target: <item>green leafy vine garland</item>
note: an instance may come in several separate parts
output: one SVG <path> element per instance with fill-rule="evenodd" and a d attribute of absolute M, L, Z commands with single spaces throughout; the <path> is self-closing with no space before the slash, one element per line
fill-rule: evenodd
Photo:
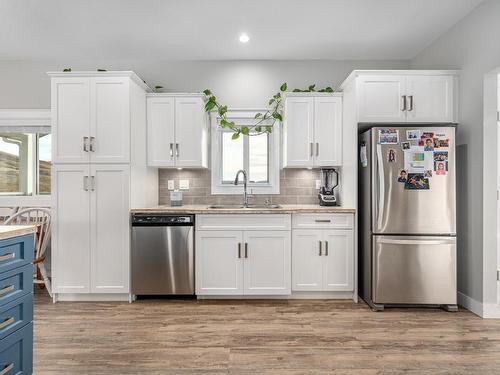
<path fill-rule="evenodd" d="M 249 136 L 254 136 L 267 133 L 271 133 L 277 120 L 283 123 L 283 105 L 282 101 L 283 97 L 282 93 L 286 92 L 288 84 L 284 83 L 280 87 L 280 91 L 275 94 L 268 102 L 269 107 L 265 113 L 257 113 L 255 116 L 256 123 L 248 126 L 237 126 L 234 121 L 229 121 L 227 117 L 228 106 L 218 102 L 214 94 L 208 89 L 202 91 L 206 98 L 205 111 L 208 113 L 216 109 L 220 118 L 220 127 L 224 129 L 228 129 L 233 132 L 232 139 L 238 139 L 241 134 Z M 311 85 L 306 89 L 294 89 L 293 92 L 319 92 L 334 93 L 333 87 L 328 87 L 318 90 L 315 89 L 315 85 Z"/>

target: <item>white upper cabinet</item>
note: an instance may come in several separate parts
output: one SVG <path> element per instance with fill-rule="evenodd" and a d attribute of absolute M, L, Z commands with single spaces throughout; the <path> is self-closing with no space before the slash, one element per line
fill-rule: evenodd
<path fill-rule="evenodd" d="M 284 153 L 283 158 L 283 167 L 309 167 L 340 166 L 342 162 L 342 98 L 340 94 L 326 95 L 315 94 L 300 96 L 287 93 L 285 100 L 285 107 L 283 134 Z"/>
<path fill-rule="evenodd" d="M 307 167 L 313 165 L 314 119 L 314 99 L 311 97 L 287 97 L 285 101 L 284 137 L 283 138 L 284 156 L 283 160 L 284 166 Z"/>
<path fill-rule="evenodd" d="M 362 76 L 359 78 L 358 115 L 358 122 L 406 122 L 406 114 L 403 108 L 404 97 L 406 90 L 406 77 L 397 75 L 391 76 Z"/>
<path fill-rule="evenodd" d="M 148 144 L 148 165 L 158 167 L 177 167 L 206 168 L 208 164 L 208 128 L 207 117 L 204 110 L 204 101 L 202 95 L 198 94 L 148 94 L 147 102 Z"/>
<path fill-rule="evenodd" d="M 143 89 L 145 85 L 132 72 L 104 72 L 100 73 L 88 72 L 52 72 L 51 94 L 53 146 L 53 160 L 54 164 L 69 163 L 130 163 L 131 131 L 131 92 L 130 85 L 133 77 Z"/>
<path fill-rule="evenodd" d="M 175 150 L 176 166 L 181 167 L 207 167 L 207 143 L 208 139 L 206 119 L 206 115 L 204 109 L 204 101 L 202 97 L 181 97 L 175 99 Z"/>
<path fill-rule="evenodd" d="M 90 80 L 85 77 L 72 77 L 62 78 L 58 77 L 51 80 L 51 100 L 52 104 L 51 115 L 51 122 L 53 145 L 52 161 L 55 163 L 89 163 L 89 154 L 88 150 L 90 139 L 90 131 L 89 127 L 90 119 Z"/>
<path fill-rule="evenodd" d="M 126 163 L 130 162 L 130 116 L 129 87 L 129 79 L 125 77 L 92 77 L 90 83 L 90 91 L 91 95 L 90 106 L 90 112 L 91 116 L 90 125 L 90 161 L 96 163 Z"/>
<path fill-rule="evenodd" d="M 454 121 L 454 78 L 451 76 L 409 76 L 407 79 L 407 122 L 442 122 L 449 123 Z"/>
<path fill-rule="evenodd" d="M 458 122 L 457 113 L 457 106 L 458 72 L 453 71 L 354 71 L 342 86 L 343 90 L 350 90 L 350 85 L 355 84 L 357 111 L 357 120 L 361 123 L 453 123 Z"/>
<path fill-rule="evenodd" d="M 315 143 L 314 166 L 319 167 L 334 166 L 338 166 L 342 164 L 342 98 L 325 96 L 326 97 L 316 97 L 314 100 L 314 131 Z"/>
<path fill-rule="evenodd" d="M 147 128 L 148 126 L 147 138 L 148 164 L 152 166 L 165 167 L 174 167 L 174 150 L 175 140 L 174 135 L 175 113 L 175 99 L 172 97 L 151 97 L 147 99 Z"/>

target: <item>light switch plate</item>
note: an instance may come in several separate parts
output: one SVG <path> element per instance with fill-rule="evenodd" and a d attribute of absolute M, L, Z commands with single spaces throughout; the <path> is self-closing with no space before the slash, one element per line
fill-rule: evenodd
<path fill-rule="evenodd" d="M 168 180 L 168 190 L 173 190 L 175 189 L 174 180 Z"/>
<path fill-rule="evenodd" d="M 317 179 L 319 180 L 315 180 L 316 189 L 319 190 L 321 186 L 321 180 Z"/>
<path fill-rule="evenodd" d="M 189 190 L 189 180 L 179 180 L 179 189 L 182 190 Z"/>

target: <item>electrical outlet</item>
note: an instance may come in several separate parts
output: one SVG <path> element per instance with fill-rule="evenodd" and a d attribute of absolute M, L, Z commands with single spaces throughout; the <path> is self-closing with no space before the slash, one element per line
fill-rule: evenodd
<path fill-rule="evenodd" d="M 316 189 L 319 190 L 321 186 L 321 180 L 317 179 L 319 180 L 315 180 Z"/>
<path fill-rule="evenodd" d="M 179 180 L 179 189 L 182 190 L 189 190 L 189 180 Z"/>
<path fill-rule="evenodd" d="M 168 180 L 167 186 L 168 184 L 168 190 L 173 190 L 175 189 L 174 180 Z"/>

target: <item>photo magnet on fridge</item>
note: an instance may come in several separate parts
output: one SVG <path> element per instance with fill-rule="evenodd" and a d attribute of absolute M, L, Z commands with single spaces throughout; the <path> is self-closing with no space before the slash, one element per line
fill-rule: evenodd
<path fill-rule="evenodd" d="M 434 151 L 433 155 L 434 162 L 443 162 L 448 161 L 448 151 Z"/>
<path fill-rule="evenodd" d="M 403 150 L 410 150 L 411 145 L 410 142 L 402 142 L 401 145 Z"/>
<path fill-rule="evenodd" d="M 389 149 L 387 153 L 387 161 L 390 163 L 396 162 L 396 151 L 393 149 Z"/>
<path fill-rule="evenodd" d="M 434 162 L 434 166 L 435 174 L 438 175 L 447 175 L 448 167 L 448 162 L 446 161 L 436 161 L 438 162 Z"/>
<path fill-rule="evenodd" d="M 424 146 L 424 151 L 433 151 L 434 149 L 434 140 L 431 138 L 423 138 L 419 141 L 419 145 Z"/>
<path fill-rule="evenodd" d="M 421 133 L 419 129 L 415 129 L 417 130 L 407 130 L 406 132 L 406 136 L 407 140 L 417 140 L 419 139 L 421 135 L 420 135 Z"/>
<path fill-rule="evenodd" d="M 434 133 L 432 132 L 424 132 L 421 134 L 421 138 L 423 139 L 430 138 L 432 139 L 434 137 Z"/>
<path fill-rule="evenodd" d="M 422 174 L 417 174 L 409 173 L 407 179 L 405 183 L 405 189 L 412 190 L 429 190 L 429 179 Z"/>
<path fill-rule="evenodd" d="M 407 180 L 407 174 L 406 169 L 405 171 L 404 169 L 400 171 L 399 176 L 397 180 L 398 182 L 405 183 Z"/>
<path fill-rule="evenodd" d="M 398 144 L 399 142 L 399 133 L 397 129 L 379 129 L 379 144 Z"/>
<path fill-rule="evenodd" d="M 424 173 L 424 177 L 428 177 L 428 178 L 432 177 L 433 173 L 433 171 L 431 170 L 426 170 Z"/>

